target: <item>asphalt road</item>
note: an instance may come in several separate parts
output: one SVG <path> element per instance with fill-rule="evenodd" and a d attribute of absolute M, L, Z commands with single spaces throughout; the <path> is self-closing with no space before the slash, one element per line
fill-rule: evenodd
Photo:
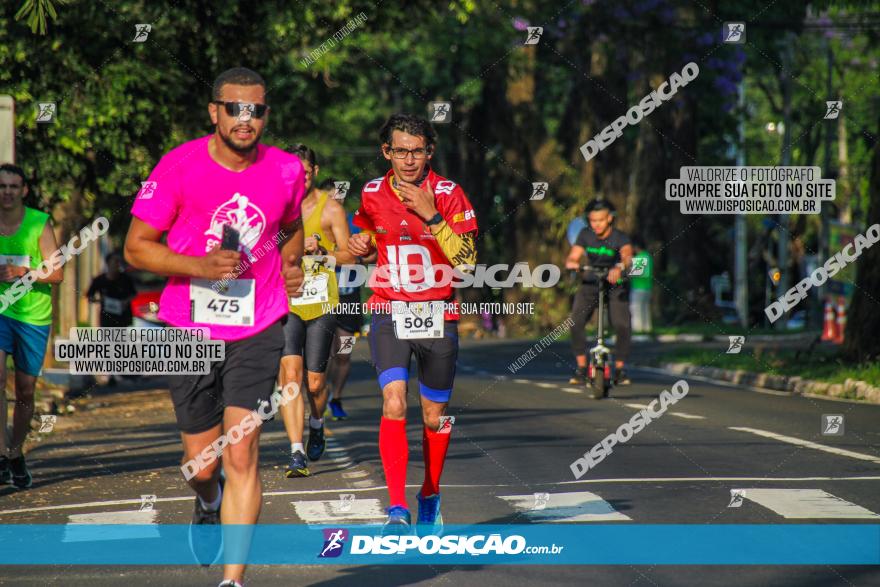
<path fill-rule="evenodd" d="M 615 388 L 610 399 L 595 401 L 567 383 L 571 360 L 566 344 L 554 343 L 514 375 L 506 368 L 535 341 L 464 343 L 450 414 L 456 416 L 451 447 L 443 477 L 443 515 L 447 524 L 549 522 L 580 525 L 589 541 L 589 524 L 727 524 L 878 523 L 880 508 L 880 406 L 763 393 L 690 380 L 688 396 L 576 481 L 568 466 L 677 379 L 649 370 L 632 371 L 633 385 Z M 157 496 L 151 520 L 160 524 L 184 524 L 191 516 L 193 499 L 179 474 L 180 446 L 167 393 L 157 388 L 96 395 L 84 401 L 76 416 L 61 419 L 53 432 L 32 447 L 29 458 L 35 481 L 31 490 L 0 489 L 0 523 L 73 523 L 98 520 L 143 521 L 138 511 L 141 494 Z M 848 566 L 488 566 L 251 566 L 247 585 L 556 585 L 880 585 L 880 568 Z M 313 478 L 292 480 L 282 477 L 289 447 L 279 420 L 264 425 L 261 455 L 265 497 L 261 523 L 378 523 L 386 497 L 377 446 L 380 400 L 364 340 L 355 347 L 356 363 L 344 401 L 351 419 L 328 425 L 332 438 L 326 457 L 312 466 Z M 158 567 L 0 567 L 0 583 L 12 585 L 216 585 L 221 577 L 218 568 Z M 419 415 L 411 404 L 409 432 L 411 452 L 407 494 L 414 497 L 422 479 Z M 842 414 L 846 418 L 843 436 L 821 435 L 822 414 Z M 355 495 L 351 510 L 339 512 L 340 494 Z M 732 488 L 746 490 L 740 507 L 730 507 Z M 636 345 L 634 359 L 653 350 Z"/>

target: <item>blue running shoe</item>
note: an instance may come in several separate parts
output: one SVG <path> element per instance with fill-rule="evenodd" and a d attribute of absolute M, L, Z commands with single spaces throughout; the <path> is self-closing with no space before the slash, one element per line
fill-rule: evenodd
<path fill-rule="evenodd" d="M 202 506 L 200 500 L 196 496 L 193 517 L 189 529 L 189 546 L 197 562 L 202 566 L 207 567 L 219 561 L 223 553 L 223 537 L 219 509 L 215 511 L 209 511 Z M 225 478 L 222 473 L 219 479 L 221 493 L 225 486 Z"/>
<path fill-rule="evenodd" d="M 418 506 L 417 529 L 418 536 L 437 535 L 442 535 L 443 521 L 440 509 L 441 499 L 439 494 L 435 494 L 427 497 L 423 497 L 420 491 L 417 495 Z"/>
<path fill-rule="evenodd" d="M 284 475 L 288 478 L 305 477 L 311 476 L 307 464 L 306 456 L 301 451 L 297 451 L 292 454 L 287 470 Z"/>
<path fill-rule="evenodd" d="M 348 418 L 348 414 L 344 410 L 342 406 L 341 400 L 334 399 L 329 402 L 329 406 L 334 420 L 344 420 Z"/>
<path fill-rule="evenodd" d="M 402 506 L 392 506 L 387 509 L 388 517 L 382 528 L 382 536 L 397 535 L 406 535 L 410 534 L 411 522 L 411 515 L 408 509 Z"/>

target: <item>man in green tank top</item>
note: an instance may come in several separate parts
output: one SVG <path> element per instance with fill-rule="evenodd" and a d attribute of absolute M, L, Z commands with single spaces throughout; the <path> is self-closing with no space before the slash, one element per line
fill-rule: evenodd
<path fill-rule="evenodd" d="M 62 282 L 63 272 L 58 266 L 46 277 L 37 277 L 27 292 L 13 303 L 0 310 L 0 380 L 4 385 L 4 393 L 0 394 L 0 483 L 12 483 L 20 489 L 31 487 L 32 480 L 26 466 L 22 450 L 34 411 L 34 396 L 36 380 L 41 371 L 51 327 L 52 317 L 51 285 Z M 22 201 L 28 192 L 23 169 L 11 164 L 2 164 L 0 168 L 0 295 L 4 294 L 16 282 L 51 256 L 58 249 L 48 214 L 25 206 Z M 15 368 L 15 403 L 11 439 L 7 430 L 7 410 L 5 390 L 7 355 L 12 355 Z"/>

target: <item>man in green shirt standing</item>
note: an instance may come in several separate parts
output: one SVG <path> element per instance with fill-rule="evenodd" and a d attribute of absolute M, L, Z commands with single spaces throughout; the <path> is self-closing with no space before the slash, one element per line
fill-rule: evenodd
<path fill-rule="evenodd" d="M 632 318 L 632 329 L 634 333 L 650 333 L 652 329 L 651 314 L 651 297 L 653 277 L 653 260 L 649 252 L 645 250 L 644 241 L 638 236 L 632 238 L 635 253 L 630 274 L 630 310 Z"/>
<path fill-rule="evenodd" d="M 30 488 L 32 480 L 26 466 L 22 450 L 34 411 L 34 397 L 36 378 L 40 374 L 51 328 L 52 314 L 51 285 L 62 282 L 62 270 L 59 266 L 45 277 L 37 277 L 28 291 L 13 303 L 5 306 L 0 313 L 0 381 L 3 385 L 3 391 L 0 395 L 0 483 L 11 483 L 21 489 Z M 11 164 L 2 164 L 0 168 L 0 296 L 17 281 L 55 253 L 58 248 L 48 215 L 40 211 L 24 206 L 23 200 L 28 192 L 23 169 Z M 12 355 L 15 367 L 15 404 L 11 439 L 7 432 L 6 367 L 7 355 Z"/>

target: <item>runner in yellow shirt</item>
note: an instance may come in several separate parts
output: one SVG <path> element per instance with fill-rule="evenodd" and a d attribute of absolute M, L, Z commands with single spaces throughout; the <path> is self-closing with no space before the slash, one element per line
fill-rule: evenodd
<path fill-rule="evenodd" d="M 302 297 L 293 299 L 284 332 L 285 344 L 281 359 L 280 382 L 282 388 L 289 382 L 302 382 L 306 373 L 303 388 L 307 389 L 310 409 L 308 449 L 303 448 L 304 420 L 304 401 L 289 402 L 280 409 L 291 446 L 291 461 L 285 474 L 288 478 L 309 476 L 308 460 L 315 461 L 320 459 L 325 449 L 323 413 L 327 404 L 326 371 L 336 326 L 336 317 L 328 310 L 338 304 L 338 290 L 334 268 L 336 264 L 349 264 L 355 262 L 355 256 L 348 252 L 349 229 L 343 207 L 325 192 L 316 188 L 316 179 L 319 169 L 314 151 L 303 144 L 292 149 L 300 158 L 305 169 L 307 195 L 302 203 L 302 214 L 304 219 L 305 253 L 303 260 L 304 281 Z"/>

